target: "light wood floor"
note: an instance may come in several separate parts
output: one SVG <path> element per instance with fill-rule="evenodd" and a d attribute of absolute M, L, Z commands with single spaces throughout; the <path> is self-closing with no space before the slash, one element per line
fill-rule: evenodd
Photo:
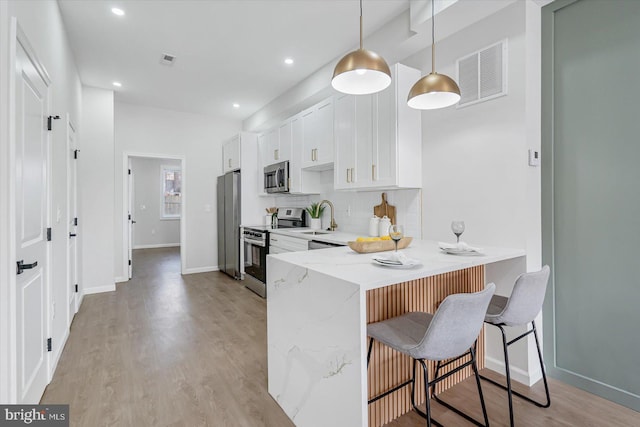
<path fill-rule="evenodd" d="M 87 296 L 73 322 L 70 335 L 53 379 L 43 396 L 42 403 L 70 403 L 71 426 L 204 426 L 289 427 L 293 425 L 267 392 L 266 353 L 266 302 L 220 272 L 181 276 L 179 254 L 175 248 L 134 250 L 134 279 L 118 285 L 116 292 Z M 640 426 L 640 414 L 551 379 L 552 407 L 545 410 L 515 400 L 516 425 L 524 426 Z M 506 395 L 495 386 L 482 382 L 492 427 L 508 425 Z M 443 394 L 446 399 L 480 419 L 480 411 L 474 381 L 468 381 Z M 434 404 L 435 417 L 449 427 L 469 425 L 464 420 Z M 413 412 L 391 423 L 391 427 L 425 426 L 425 421 Z"/>

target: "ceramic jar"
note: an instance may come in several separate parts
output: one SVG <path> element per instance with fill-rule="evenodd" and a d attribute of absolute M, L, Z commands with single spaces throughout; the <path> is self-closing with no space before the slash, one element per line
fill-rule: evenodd
<path fill-rule="evenodd" d="M 380 219 L 378 217 L 374 215 L 369 221 L 368 235 L 371 237 L 378 237 L 379 235 L 379 223 Z"/>
<path fill-rule="evenodd" d="M 378 230 L 378 234 L 380 237 L 387 236 L 389 233 L 389 228 L 391 225 L 391 221 L 385 214 L 379 221 Z"/>

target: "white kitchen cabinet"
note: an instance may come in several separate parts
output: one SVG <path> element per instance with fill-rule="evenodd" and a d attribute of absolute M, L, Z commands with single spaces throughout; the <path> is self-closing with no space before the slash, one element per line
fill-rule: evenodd
<path fill-rule="evenodd" d="M 291 161 L 292 145 L 292 127 L 291 120 L 289 119 L 279 126 L 278 132 L 279 138 L 279 142 L 277 150 L 277 162 L 287 161 Z"/>
<path fill-rule="evenodd" d="M 352 174 L 355 169 L 355 140 L 356 136 L 355 115 L 355 96 L 343 94 L 336 97 L 335 102 L 335 149 L 334 172 L 334 189 L 348 189 L 353 187 L 352 178 Z"/>
<path fill-rule="evenodd" d="M 301 238 L 278 234 L 271 231 L 269 234 L 269 253 L 273 254 L 280 253 L 300 251 L 308 251 L 308 239 Z"/>
<path fill-rule="evenodd" d="M 264 135 L 264 142 L 265 146 L 263 154 L 265 156 L 263 160 L 265 166 L 280 162 L 279 149 L 279 129 L 277 127 L 268 131 Z"/>
<path fill-rule="evenodd" d="M 412 86 L 420 77 L 420 71 L 400 64 L 395 64 L 392 68 L 392 84 L 385 90 L 373 95 L 342 95 L 336 98 L 335 113 L 335 140 L 336 154 L 334 172 L 334 188 L 341 189 L 420 188 L 422 179 L 421 158 L 421 112 L 407 107 L 406 96 Z"/>
<path fill-rule="evenodd" d="M 237 135 L 225 142 L 224 142 L 222 147 L 223 169 L 223 173 L 235 170 L 240 169 L 241 156 L 240 153 L 240 137 L 241 136 Z"/>
<path fill-rule="evenodd" d="M 308 109 L 301 113 L 303 129 L 303 137 L 302 144 L 303 148 L 302 157 L 302 168 L 311 168 L 317 170 L 326 170 L 332 167 L 334 159 L 334 110 L 333 97 L 330 97 Z"/>

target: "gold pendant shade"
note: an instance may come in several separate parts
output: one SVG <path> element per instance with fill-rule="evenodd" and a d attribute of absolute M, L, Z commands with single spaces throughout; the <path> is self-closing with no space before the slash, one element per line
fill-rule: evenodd
<path fill-rule="evenodd" d="M 388 87 L 391 81 L 391 73 L 388 65 L 382 57 L 372 51 L 361 48 L 346 54 L 337 64 L 335 68 L 332 80 L 332 86 L 337 90 L 344 93 L 358 95 L 378 92 Z"/>
<path fill-rule="evenodd" d="M 360 0 L 360 48 L 349 53 L 342 58 L 335 67 L 331 83 L 334 89 L 347 94 L 360 95 L 376 93 L 384 89 L 390 85 L 391 79 L 391 73 L 388 65 L 384 59 L 379 55 L 372 51 L 364 49 L 363 44 L 363 33 L 362 0 Z"/>
<path fill-rule="evenodd" d="M 455 104 L 461 99 L 460 90 L 456 82 L 451 78 L 443 74 L 436 73 L 435 68 L 435 23 L 434 4 L 435 0 L 431 0 L 432 14 L 431 22 L 432 30 L 432 46 L 431 50 L 432 56 L 432 72 L 426 76 L 423 77 L 414 84 L 409 93 L 407 101 L 408 106 L 415 109 L 426 110 L 444 108 Z"/>
<path fill-rule="evenodd" d="M 442 108 L 456 104 L 460 99 L 460 89 L 454 80 L 443 74 L 432 72 L 419 80 L 414 84 L 409 93 L 407 102 L 409 107 L 424 110 Z"/>

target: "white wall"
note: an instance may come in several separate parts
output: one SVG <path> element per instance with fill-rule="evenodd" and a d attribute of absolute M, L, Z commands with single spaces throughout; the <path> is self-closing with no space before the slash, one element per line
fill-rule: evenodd
<path fill-rule="evenodd" d="M 113 175 L 114 171 L 114 91 L 84 86 L 83 91 L 83 130 L 81 134 L 82 145 L 78 170 L 78 179 L 82 184 L 80 195 L 79 233 L 83 246 L 82 274 L 84 283 L 83 288 L 85 294 L 115 290 L 115 283 L 113 274 L 114 254 L 114 207 L 115 195 Z"/>
<path fill-rule="evenodd" d="M 51 243 L 52 256 L 49 301 L 57 307 L 55 315 L 51 317 L 50 332 L 54 349 L 48 366 L 51 374 L 62 351 L 69 328 L 66 312 L 67 302 L 67 217 L 67 182 L 66 119 L 67 113 L 76 127 L 80 129 L 81 89 L 79 76 L 56 1 L 27 2 L 23 1 L 1 1 L 0 6 L 0 95 L 0 174 L 0 378 L 0 402 L 15 402 L 15 384 L 11 383 L 10 362 L 7 357 L 15 350 L 8 339 L 8 332 L 13 311 L 8 294 L 10 287 L 15 285 L 15 256 L 10 237 L 14 231 L 9 219 L 13 208 L 9 196 L 11 192 L 11 171 L 8 148 L 10 143 L 8 131 L 9 97 L 9 85 L 8 78 L 11 72 L 9 65 L 10 19 L 16 17 L 20 26 L 52 79 L 51 92 L 51 114 L 58 115 L 63 119 L 55 122 L 51 134 L 51 204 L 53 213 L 51 220 L 53 239 Z M 58 208 L 61 216 L 58 221 Z"/>
<path fill-rule="evenodd" d="M 132 157 L 131 162 L 131 168 L 134 179 L 134 194 L 132 218 L 136 221 L 134 228 L 133 249 L 156 247 L 179 246 L 180 242 L 180 218 L 161 219 L 161 201 L 162 195 L 161 172 L 163 166 L 171 166 L 179 169 L 181 165 L 179 160 L 136 157 Z"/>
<path fill-rule="evenodd" d="M 115 211 L 115 240 L 114 257 L 112 264 L 117 279 L 126 277 L 127 259 L 123 238 L 126 214 L 122 198 L 124 178 L 123 164 L 125 153 L 142 155 L 154 154 L 170 157 L 184 155 L 183 186 L 186 215 L 182 220 L 186 229 L 182 250 L 185 263 L 183 273 L 213 270 L 217 265 L 216 177 L 222 174 L 222 141 L 227 139 L 239 130 L 241 125 L 239 121 L 220 120 L 213 117 L 117 102 L 115 106 L 115 171 L 112 175 L 115 179 L 116 197 L 114 205 Z"/>
<path fill-rule="evenodd" d="M 465 220 L 466 228 L 462 238 L 470 244 L 519 248 L 527 250 L 526 266 L 520 262 L 496 264 L 487 268 L 487 281 L 496 281 L 498 295 L 509 295 L 518 271 L 540 269 L 541 243 L 540 169 L 528 166 L 528 148 L 540 148 L 540 57 L 539 8 L 529 2 L 518 2 L 439 42 L 437 52 L 437 71 L 455 77 L 455 60 L 461 57 L 506 38 L 508 45 L 508 95 L 476 105 L 423 112 L 423 229 L 425 239 L 453 241 L 450 224 L 453 219 Z M 513 346 L 516 380 L 529 383 L 539 378 L 539 372 L 529 372 L 529 350 L 524 342 Z M 488 328 L 487 364 L 494 369 L 501 369 L 503 356 L 498 332 Z M 407 63 L 428 72 L 431 68 L 430 55 L 424 50 L 407 59 Z"/>

